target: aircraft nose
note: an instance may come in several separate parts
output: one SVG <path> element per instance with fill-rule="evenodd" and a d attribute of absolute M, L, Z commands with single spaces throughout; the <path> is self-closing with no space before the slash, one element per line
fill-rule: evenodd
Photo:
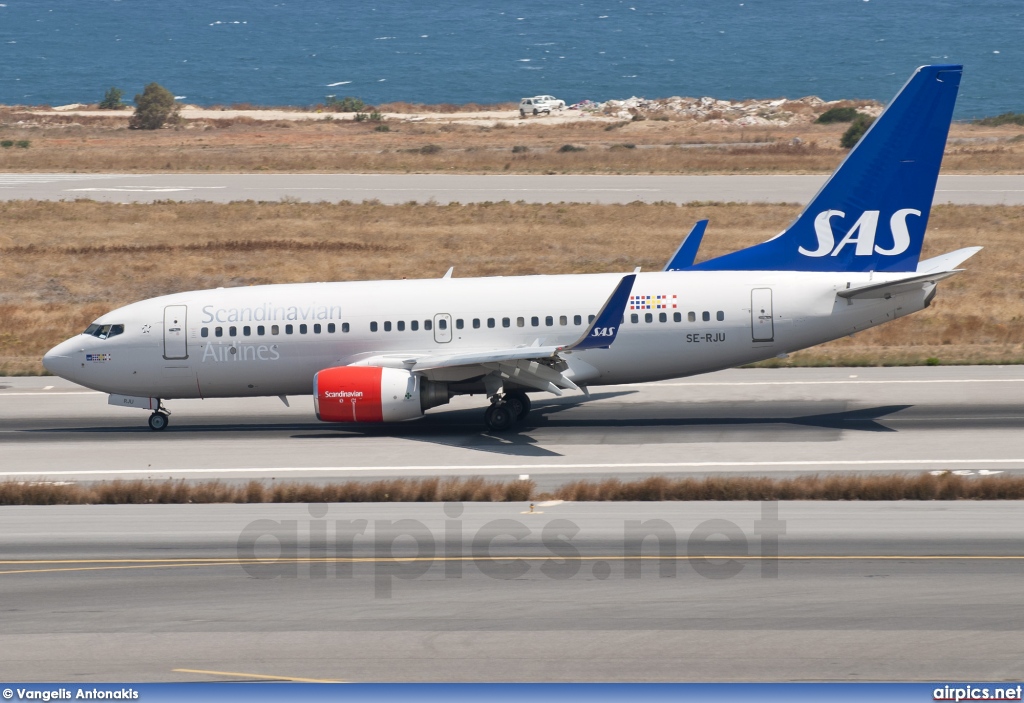
<path fill-rule="evenodd" d="M 70 379 L 70 374 L 74 364 L 72 357 L 72 340 L 67 340 L 54 347 L 43 355 L 42 362 L 47 371 L 57 376 Z"/>

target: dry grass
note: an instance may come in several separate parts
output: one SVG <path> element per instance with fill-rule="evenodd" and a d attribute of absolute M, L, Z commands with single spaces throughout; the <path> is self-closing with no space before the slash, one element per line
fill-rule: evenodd
<path fill-rule="evenodd" d="M 500 502 L 529 500 L 536 488 L 532 481 L 489 481 L 478 477 L 458 478 L 395 479 L 366 482 L 355 481 L 327 484 L 277 483 L 269 485 L 256 480 L 243 484 L 226 484 L 219 481 L 189 483 L 184 481 L 155 482 L 142 480 L 101 482 L 88 485 L 15 482 L 11 481 L 0 483 L 0 506 L 27 505 L 112 504 L 258 503 L 365 502 L 435 502 L 439 501 Z"/>
<path fill-rule="evenodd" d="M 0 506 L 29 505 L 113 504 L 302 503 L 397 502 L 511 502 L 553 498 L 572 501 L 734 501 L 789 500 L 1024 500 L 1024 476 L 977 477 L 969 478 L 946 473 L 942 475 L 848 475 L 808 476 L 782 480 L 765 477 L 718 477 L 671 479 L 656 476 L 627 482 L 616 479 L 571 482 L 548 494 L 538 494 L 534 481 L 488 481 L 480 477 L 407 479 L 319 484 L 250 482 L 236 485 L 218 481 L 190 483 L 183 480 L 158 482 L 141 480 L 102 482 L 88 485 L 15 482 L 0 483 Z"/>
<path fill-rule="evenodd" d="M 632 482 L 610 479 L 603 481 L 577 481 L 562 486 L 553 493 L 554 498 L 575 501 L 676 501 L 682 500 L 717 501 L 805 500 L 1018 500 L 1024 498 L 1024 476 L 1011 476 L 968 478 L 947 473 L 937 475 L 923 474 L 806 476 L 789 479 L 774 479 L 766 477 L 718 477 L 671 479 L 656 476 Z"/>
<path fill-rule="evenodd" d="M 325 115 L 323 121 L 260 121 L 247 117 L 190 120 L 178 128 L 153 131 L 126 129 L 130 111 L 101 116 L 81 116 L 62 114 L 33 115 L 10 108 L 0 108 L 0 139 L 31 140 L 31 148 L 0 150 L 0 171 L 248 172 L 253 171 L 548 173 L 818 173 L 830 172 L 847 152 L 838 146 L 846 124 L 740 127 L 681 121 L 610 122 L 593 118 L 558 124 L 539 118 L 521 120 L 511 117 L 477 123 L 460 122 L 456 106 L 431 106 L 429 110 L 452 117 L 448 122 L 387 121 L 389 132 L 377 132 L 375 123 L 357 123 Z M 954 125 L 943 170 L 952 173 L 1021 173 L 1024 169 L 1024 126 Z M 397 104 L 383 107 L 423 112 L 427 106 Z M 584 151 L 561 154 L 558 149 L 569 142 Z M 430 144 L 441 148 L 436 153 L 421 153 Z M 512 154 L 514 146 L 526 146 L 530 151 Z"/>
<path fill-rule="evenodd" d="M 712 221 L 700 257 L 716 256 L 766 239 L 782 229 L 799 209 L 796 205 L 539 205 L 526 204 L 416 205 L 261 203 L 172 203 L 129 205 L 81 202 L 0 202 L 0 260 L 0 375 L 42 372 L 40 357 L 49 347 L 80 330 L 102 313 L 133 301 L 184 290 L 269 283 L 430 277 L 454 265 L 458 276 L 627 271 L 637 266 L 659 270 L 692 222 L 705 217 Z M 967 272 L 942 284 L 931 309 L 798 354 L 774 365 L 853 365 L 920 364 L 933 357 L 941 363 L 1020 363 L 1024 358 L 1024 261 L 1017 242 L 1024 225 L 1023 207 L 940 206 L 933 209 L 924 257 L 971 245 L 987 247 L 967 263 Z M 163 265 L 170 255 L 176 266 Z"/>

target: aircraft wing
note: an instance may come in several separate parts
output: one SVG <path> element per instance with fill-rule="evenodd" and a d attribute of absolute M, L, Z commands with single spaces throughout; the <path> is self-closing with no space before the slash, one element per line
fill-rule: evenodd
<path fill-rule="evenodd" d="M 425 371 L 466 366 L 480 366 L 492 371 L 497 371 L 504 377 L 531 387 L 561 395 L 561 388 L 579 389 L 577 385 L 562 373 L 543 361 L 557 360 L 559 355 L 588 349 L 607 348 L 615 341 L 636 275 L 630 274 L 622 278 L 593 321 L 578 339 L 567 345 L 524 346 L 504 349 L 479 350 L 445 353 L 430 352 L 421 354 L 401 355 L 391 354 L 361 359 L 351 365 L 394 367 L 417 371 Z"/>
<path fill-rule="evenodd" d="M 663 271 L 683 270 L 693 265 L 708 224 L 709 220 L 705 219 L 696 222 L 692 229 L 682 242 L 679 247 L 664 267 Z"/>

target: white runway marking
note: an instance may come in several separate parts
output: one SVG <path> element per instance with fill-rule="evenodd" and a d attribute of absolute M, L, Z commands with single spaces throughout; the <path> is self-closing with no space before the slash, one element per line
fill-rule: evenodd
<path fill-rule="evenodd" d="M 653 382 L 649 384 L 622 384 L 615 387 L 636 387 L 640 386 L 663 387 L 679 387 L 706 386 L 710 387 L 779 386 L 846 385 L 850 384 L 877 385 L 909 384 L 955 384 L 978 383 L 1003 383 L 1024 382 L 1024 378 L 1012 378 L 1008 379 L 927 379 L 905 380 L 870 380 L 852 379 L 821 381 L 769 381 L 747 382 Z"/>
<path fill-rule="evenodd" d="M 121 178 L 140 178 L 144 174 L 30 174 L 5 173 L 0 175 L 0 186 L 48 183 L 65 181 L 98 180 L 107 180 Z"/>
<path fill-rule="evenodd" d="M 558 464 L 550 463 L 524 464 L 501 464 L 394 466 L 260 467 L 184 469 L 151 468 L 139 469 L 0 472 L 0 477 L 40 476 L 153 475 L 269 473 L 283 474 L 290 473 L 407 471 L 422 472 L 473 471 L 515 472 L 525 469 L 573 470 L 578 469 L 625 469 L 648 468 L 652 469 L 739 468 L 831 467 L 886 466 L 947 466 L 997 464 L 995 465 L 1019 464 L 1024 468 L 1024 458 L 1002 459 L 904 459 L 795 461 L 742 461 L 587 463 Z"/>

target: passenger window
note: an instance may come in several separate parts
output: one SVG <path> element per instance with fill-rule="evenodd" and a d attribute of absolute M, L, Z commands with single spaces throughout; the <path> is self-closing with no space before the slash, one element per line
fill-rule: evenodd
<path fill-rule="evenodd" d="M 534 316 L 532 317 L 531 318 L 531 324 L 534 328 L 535 327 L 539 326 L 539 318 L 535 316 Z"/>
<path fill-rule="evenodd" d="M 706 322 L 711 320 L 710 319 L 710 314 L 707 310 L 702 313 L 702 320 Z"/>
<path fill-rule="evenodd" d="M 419 327 L 419 323 L 418 320 L 412 320 L 410 323 L 410 329 L 413 331 L 417 331 Z M 347 322 L 343 327 L 343 331 L 349 331 L 345 328 L 347 327 Z"/>
<path fill-rule="evenodd" d="M 342 333 L 347 333 L 350 331 L 350 327 L 349 323 L 345 322 L 346 323 L 342 323 Z M 412 324 L 415 325 L 415 322 Z"/>
<path fill-rule="evenodd" d="M 663 323 L 668 321 L 667 320 L 667 313 L 663 312 L 659 313 L 659 321 Z"/>
<path fill-rule="evenodd" d="M 456 329 L 460 329 L 460 330 L 464 328 L 464 320 L 460 318 L 456 320 Z"/>
<path fill-rule="evenodd" d="M 389 333 L 392 329 L 392 325 L 391 321 L 385 321 L 383 327 L 384 331 Z"/>
<path fill-rule="evenodd" d="M 405 329 L 405 322 L 403 321 L 398 321 L 397 324 L 397 330 L 400 331 L 404 331 Z"/>
<path fill-rule="evenodd" d="M 287 324 L 285 327 L 285 333 L 289 335 L 293 334 L 294 330 L 294 328 L 292 324 Z"/>
<path fill-rule="evenodd" d="M 233 337 L 237 336 L 237 329 L 234 325 L 229 328 L 229 336 Z"/>
<path fill-rule="evenodd" d="M 475 317 L 472 321 L 472 326 L 475 330 L 480 328 L 480 319 Z"/>
<path fill-rule="evenodd" d="M 634 313 L 633 312 L 630 316 L 630 322 L 633 323 L 637 323 L 639 322 L 639 318 L 638 314 Z"/>
<path fill-rule="evenodd" d="M 718 311 L 716 317 L 717 321 L 724 321 L 724 311 Z"/>
<path fill-rule="evenodd" d="M 223 336 L 223 328 L 218 326 L 219 327 L 216 327 L 214 331 L 215 337 L 219 337 L 218 338 Z"/>
<path fill-rule="evenodd" d="M 202 329 L 201 327 L 201 337 L 206 339 L 209 335 L 209 330 L 207 327 L 203 327 Z"/>
<path fill-rule="evenodd" d="M 336 332 L 336 327 L 335 323 L 330 323 L 329 322 L 327 331 L 332 334 Z"/>
<path fill-rule="evenodd" d="M 511 326 L 511 322 L 510 318 L 506 317 L 505 317 L 503 318 L 502 319 L 502 325 L 504 328 L 508 328 Z"/>
<path fill-rule="evenodd" d="M 682 321 L 682 314 L 679 312 L 674 312 L 673 315 L 673 321 L 678 323 Z"/>
<path fill-rule="evenodd" d="M 438 321 L 438 328 L 441 330 L 446 330 L 448 326 L 447 320 L 441 317 Z"/>
<path fill-rule="evenodd" d="M 562 326 L 566 326 L 568 323 L 567 317 L 565 315 L 561 315 L 559 319 L 559 324 Z"/>
<path fill-rule="evenodd" d="M 594 315 L 589 315 L 588 318 L 588 324 L 591 324 L 596 318 L 596 316 Z"/>
<path fill-rule="evenodd" d="M 549 327 L 554 325 L 554 321 L 552 316 L 546 316 L 545 319 L 545 325 Z"/>
<path fill-rule="evenodd" d="M 271 334 L 274 335 L 279 335 L 280 333 L 280 327 L 277 325 L 272 325 L 271 328 Z"/>
<path fill-rule="evenodd" d="M 257 335 L 260 336 L 264 336 L 265 334 L 265 326 L 259 325 L 261 326 L 257 326 Z"/>
<path fill-rule="evenodd" d="M 645 322 L 650 323 L 653 321 L 653 314 L 651 313 L 645 313 Z"/>
<path fill-rule="evenodd" d="M 375 320 L 370 323 L 370 331 L 373 332 L 377 332 L 378 330 L 378 324 Z"/>
<path fill-rule="evenodd" d="M 313 325 L 313 330 L 314 334 L 321 334 L 322 330 L 322 328 L 321 324 L 317 323 Z"/>
<path fill-rule="evenodd" d="M 525 318 L 523 317 L 517 317 L 517 327 L 521 328 L 526 326 L 525 325 Z"/>
<path fill-rule="evenodd" d="M 433 330 L 432 329 L 432 321 L 428 319 L 424 320 L 423 327 L 424 325 L 424 330 L 429 331 Z"/>
<path fill-rule="evenodd" d="M 243 329 L 243 336 L 247 336 L 245 337 L 251 336 L 251 327 L 249 326 L 244 326 Z"/>
<path fill-rule="evenodd" d="M 308 330 L 308 328 L 306 324 L 300 324 L 299 329 L 299 333 L 303 335 L 307 334 Z"/>
<path fill-rule="evenodd" d="M 495 326 L 495 319 L 493 318 L 488 318 L 487 321 L 487 327 L 490 328 L 494 328 Z"/>
<path fill-rule="evenodd" d="M 691 322 L 695 322 L 696 320 L 695 312 L 691 311 L 692 312 L 688 312 L 688 321 Z"/>
<path fill-rule="evenodd" d="M 573 324 L 579 327 L 582 323 L 582 317 L 579 315 L 575 315 L 573 319 Z"/>

